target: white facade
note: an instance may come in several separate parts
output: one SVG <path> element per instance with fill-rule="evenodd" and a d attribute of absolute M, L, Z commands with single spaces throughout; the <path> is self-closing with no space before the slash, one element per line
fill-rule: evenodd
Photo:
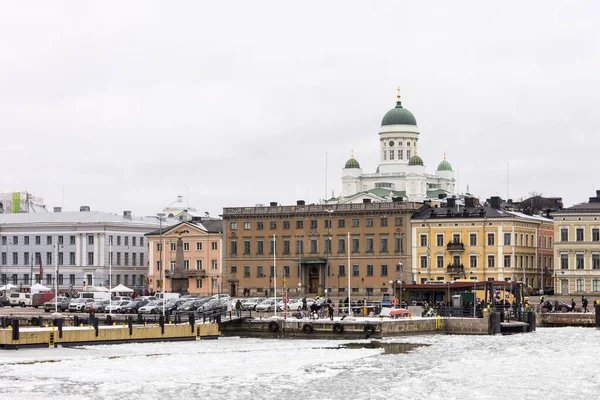
<path fill-rule="evenodd" d="M 45 285 L 54 287 L 57 276 L 59 291 L 80 290 L 87 286 L 109 286 L 109 270 L 112 270 L 112 287 L 120 283 L 140 290 L 145 284 L 148 265 L 148 246 L 144 235 L 159 228 L 158 218 L 134 218 L 128 211 L 122 216 L 103 212 L 83 211 L 77 212 L 35 213 L 21 214 L 0 214 L 0 284 L 9 283 L 25 288 L 38 281 Z M 40 277 L 40 261 L 43 275 Z M 108 257 L 112 251 L 112 262 Z"/>
<path fill-rule="evenodd" d="M 342 198 L 352 197 L 356 200 L 361 201 L 355 194 L 375 189 L 383 189 L 392 192 L 399 192 L 406 201 L 415 201 L 419 202 L 429 199 L 437 199 L 439 193 L 455 194 L 455 184 L 454 173 L 445 158 L 438 166 L 438 170 L 431 174 L 426 173 L 425 165 L 418 155 L 418 145 L 420 133 L 413 116 L 408 110 L 402 108 L 399 100 L 396 107 L 385 115 L 379 134 L 380 159 L 376 173 L 364 173 L 353 159 L 349 160 L 342 172 Z M 414 121 L 414 125 L 410 123 L 406 124 L 394 124 L 394 118 L 387 118 L 390 113 L 396 113 L 402 115 L 395 120 L 397 121 L 407 117 L 408 122 Z"/>

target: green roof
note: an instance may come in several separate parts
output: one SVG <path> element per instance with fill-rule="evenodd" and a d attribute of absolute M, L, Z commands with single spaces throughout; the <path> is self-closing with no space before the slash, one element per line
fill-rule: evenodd
<path fill-rule="evenodd" d="M 360 165 L 358 161 L 352 157 L 345 163 L 345 168 L 360 168 Z"/>
<path fill-rule="evenodd" d="M 422 166 L 424 165 L 423 161 L 419 155 L 418 157 L 417 153 L 410 158 L 408 165 L 410 166 L 414 166 L 418 165 Z"/>
<path fill-rule="evenodd" d="M 383 118 L 381 125 L 383 126 L 390 125 L 417 125 L 416 120 L 413 114 L 402 106 L 400 101 L 398 101 L 395 108 L 387 112 Z"/>
<path fill-rule="evenodd" d="M 440 171 L 452 171 L 452 168 L 450 163 L 444 159 L 443 161 L 439 163 L 437 170 Z"/>

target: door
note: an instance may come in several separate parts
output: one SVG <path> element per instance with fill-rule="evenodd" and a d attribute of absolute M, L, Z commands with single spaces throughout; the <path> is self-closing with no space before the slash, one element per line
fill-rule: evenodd
<path fill-rule="evenodd" d="M 230 296 L 235 297 L 237 297 L 236 290 L 236 285 L 235 283 L 231 283 L 230 294 Z"/>
<path fill-rule="evenodd" d="M 563 279 L 562 281 L 561 279 L 561 295 L 568 295 L 569 293 L 568 287 L 569 287 L 568 281 L 567 279 Z"/>
<path fill-rule="evenodd" d="M 309 278 L 309 293 L 314 293 L 319 294 L 319 277 L 318 268 L 314 266 L 313 265 L 310 269 Z"/>

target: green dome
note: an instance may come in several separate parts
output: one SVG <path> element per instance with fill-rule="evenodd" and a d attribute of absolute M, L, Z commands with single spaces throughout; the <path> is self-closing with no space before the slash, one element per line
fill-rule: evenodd
<path fill-rule="evenodd" d="M 398 101 L 395 108 L 387 112 L 383 118 L 381 125 L 383 126 L 390 125 L 417 125 L 416 120 L 412 113 L 406 109 L 402 107 L 401 103 L 402 102 Z"/>
<path fill-rule="evenodd" d="M 443 161 L 439 163 L 437 170 L 440 171 L 452 171 L 452 168 L 450 163 L 444 159 Z"/>
<path fill-rule="evenodd" d="M 352 157 L 346 162 L 345 167 L 346 168 L 360 168 L 360 165 L 358 161 Z"/>
<path fill-rule="evenodd" d="M 409 166 L 418 165 L 422 166 L 424 165 L 423 161 L 420 156 L 419 156 L 415 154 L 410 159 L 408 164 Z"/>

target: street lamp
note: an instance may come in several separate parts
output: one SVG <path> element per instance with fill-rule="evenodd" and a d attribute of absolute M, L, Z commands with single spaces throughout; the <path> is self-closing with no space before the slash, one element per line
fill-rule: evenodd
<path fill-rule="evenodd" d="M 335 210 L 327 209 L 326 210 L 328 214 L 328 232 L 326 244 L 326 254 L 325 277 L 325 286 L 324 290 L 326 300 L 328 297 L 328 287 L 329 265 L 329 254 L 331 250 L 331 216 L 334 211 Z"/>
<path fill-rule="evenodd" d="M 109 286 L 109 295 L 112 300 L 112 294 L 111 289 L 112 291 L 112 235 L 109 235 Z M 112 312 L 112 306 L 109 310 L 109 314 L 113 313 Z"/>
<path fill-rule="evenodd" d="M 476 289 L 475 285 L 477 281 L 476 276 L 475 276 L 473 271 L 471 271 L 471 279 L 473 279 L 473 285 L 474 283 L 473 290 L 473 318 L 476 318 Z"/>
<path fill-rule="evenodd" d="M 159 219 L 159 224 L 160 246 L 160 262 L 159 264 L 161 268 L 162 272 L 162 279 L 161 281 L 162 289 L 163 297 L 162 295 L 163 305 L 163 318 L 165 315 L 165 279 L 165 267 L 163 264 L 163 260 L 162 253 L 163 255 L 162 223 L 163 219 L 166 215 L 163 213 L 158 213 L 157 215 Z"/>
<path fill-rule="evenodd" d="M 403 298 L 402 287 L 403 275 L 403 264 L 402 262 L 398 262 L 397 266 L 398 266 L 399 273 L 399 277 L 400 277 L 398 281 L 400 288 L 399 300 L 401 305 Z"/>

